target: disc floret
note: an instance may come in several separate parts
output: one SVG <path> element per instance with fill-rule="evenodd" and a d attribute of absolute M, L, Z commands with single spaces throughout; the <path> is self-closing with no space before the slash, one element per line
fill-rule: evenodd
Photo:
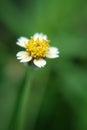
<path fill-rule="evenodd" d="M 38 38 L 35 40 L 34 41 L 34 37 L 33 39 L 32 37 L 26 45 L 26 50 L 29 54 L 29 55 L 33 57 L 31 58 L 39 59 L 40 58 L 44 58 L 45 57 L 48 50 L 49 45 L 49 41 L 47 40 L 42 39 L 42 40 Z"/>

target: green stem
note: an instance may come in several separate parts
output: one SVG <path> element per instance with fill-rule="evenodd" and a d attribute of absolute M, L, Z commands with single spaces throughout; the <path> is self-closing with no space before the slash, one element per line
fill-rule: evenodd
<path fill-rule="evenodd" d="M 18 112 L 16 113 L 18 113 L 16 118 L 16 122 L 14 123 L 16 123 L 15 128 L 17 130 L 24 130 L 24 126 L 27 113 L 26 115 L 26 113 L 27 105 L 29 97 L 30 90 L 32 79 L 32 73 L 30 69 L 28 71 L 30 72 L 27 72 L 27 75 L 24 88 L 23 88 L 22 92 L 18 106 Z"/>

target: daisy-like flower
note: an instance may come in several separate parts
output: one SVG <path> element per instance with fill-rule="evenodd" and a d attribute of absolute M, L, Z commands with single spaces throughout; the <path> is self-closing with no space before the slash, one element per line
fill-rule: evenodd
<path fill-rule="evenodd" d="M 24 50 L 26 51 L 22 51 L 18 52 L 16 56 L 17 56 L 17 59 L 24 63 L 32 61 L 34 64 L 36 66 L 40 68 L 45 66 L 46 64 L 46 57 L 49 58 L 56 58 L 60 56 L 58 55 L 59 53 L 58 49 L 55 47 L 50 47 L 49 43 L 51 42 L 47 39 L 47 35 L 45 35 L 41 33 L 37 33 L 35 34 L 29 39 L 25 37 L 20 37 L 16 43 L 18 45 L 26 49 Z"/>

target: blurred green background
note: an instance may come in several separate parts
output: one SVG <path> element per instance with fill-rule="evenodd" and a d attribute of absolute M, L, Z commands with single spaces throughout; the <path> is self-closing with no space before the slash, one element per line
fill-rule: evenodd
<path fill-rule="evenodd" d="M 26 67 L 22 64 L 20 64 L 17 60 L 15 55 L 18 51 L 22 49 L 16 45 L 17 38 L 21 36 L 29 37 L 37 32 L 42 32 L 48 35 L 48 37 L 51 41 L 51 46 L 55 46 L 59 48 L 60 52 L 60 58 L 52 60 L 47 60 L 47 66 L 41 69 L 37 69 L 33 72 L 33 76 L 31 86 L 29 93 L 28 102 L 26 105 L 26 113 L 24 122 L 24 126 L 23 130 L 87 130 L 87 1 L 85 0 L 48 0 L 0 0 L 0 130 L 17 130 L 15 122 L 16 122 L 21 95 L 25 83 L 26 73 Z"/>

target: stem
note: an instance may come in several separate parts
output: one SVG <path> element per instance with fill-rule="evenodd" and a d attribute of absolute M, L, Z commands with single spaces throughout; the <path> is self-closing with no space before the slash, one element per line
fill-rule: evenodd
<path fill-rule="evenodd" d="M 31 69 L 27 70 L 28 71 L 30 72 L 27 72 L 27 75 L 24 88 L 23 88 L 20 99 L 18 106 L 17 116 L 16 119 L 16 123 L 15 121 L 16 124 L 15 129 L 18 130 L 23 130 L 24 128 L 25 121 L 26 117 L 26 113 L 27 105 L 28 102 L 30 89 L 32 80 L 32 72 L 29 70 Z"/>

